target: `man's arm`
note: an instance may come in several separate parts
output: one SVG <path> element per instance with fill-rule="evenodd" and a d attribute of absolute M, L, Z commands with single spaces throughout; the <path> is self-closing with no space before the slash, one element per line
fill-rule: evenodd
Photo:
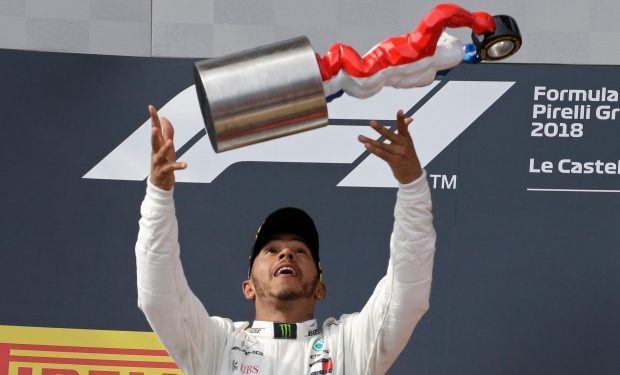
<path fill-rule="evenodd" d="M 360 136 L 360 140 L 369 151 L 387 162 L 399 184 L 394 214 L 395 218 L 394 228 L 390 241 L 390 259 L 386 274 L 378 284 L 372 296 L 359 314 L 351 319 L 352 325 L 345 333 L 352 355 L 357 361 L 356 367 L 363 373 L 375 374 L 386 372 L 406 345 L 416 325 L 428 308 L 436 237 L 432 222 L 430 191 L 420 164 L 408 129 L 411 119 L 405 119 L 401 111 L 397 115 L 397 134 L 391 132 L 375 122 L 371 122 L 371 126 L 391 143 L 383 143 Z"/>
<path fill-rule="evenodd" d="M 203 306 L 189 288 L 181 266 L 177 224 L 173 199 L 174 171 L 186 168 L 186 163 L 177 162 L 173 144 L 173 126 L 164 118 L 160 119 L 153 107 L 149 107 L 152 125 L 151 142 L 152 146 L 151 159 L 151 174 L 147 182 L 146 195 L 141 207 L 140 229 L 136 245 L 138 304 L 145 315 L 154 331 L 180 367 L 188 374 L 203 373 L 215 370 L 214 360 L 208 361 L 223 341 L 219 336 L 233 325 L 227 321 L 210 318 Z"/>

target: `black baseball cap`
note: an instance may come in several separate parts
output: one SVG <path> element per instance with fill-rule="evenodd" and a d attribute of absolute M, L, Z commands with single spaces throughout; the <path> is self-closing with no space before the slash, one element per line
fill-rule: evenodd
<path fill-rule="evenodd" d="M 319 256 L 319 238 L 317 229 L 312 218 L 304 211 L 298 208 L 292 207 L 285 207 L 272 212 L 265 220 L 259 228 L 257 232 L 255 240 L 249 259 L 249 263 L 248 278 L 250 275 L 253 263 L 260 250 L 271 240 L 278 234 L 291 234 L 299 237 L 308 247 L 316 264 L 317 272 L 322 275 Z"/>

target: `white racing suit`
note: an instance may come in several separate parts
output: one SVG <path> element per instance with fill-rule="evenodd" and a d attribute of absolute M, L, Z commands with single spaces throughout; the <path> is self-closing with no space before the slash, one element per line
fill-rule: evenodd
<path fill-rule="evenodd" d="M 146 196 L 141 207 L 140 229 L 136 246 L 138 295 L 138 304 L 146 316 L 151 326 L 171 356 L 187 375 L 262 374 L 298 375 L 307 374 L 382 374 L 386 372 L 406 345 L 416 325 L 428 308 L 435 246 L 435 233 L 432 223 L 430 192 L 424 175 L 416 181 L 399 187 L 395 209 L 395 221 L 390 243 L 390 259 L 386 275 L 379 282 L 371 297 L 359 313 L 343 315 L 338 319 L 328 318 L 320 328 L 315 320 L 294 324 L 281 324 L 270 322 L 234 322 L 229 319 L 209 316 L 202 304 L 189 288 L 180 263 L 177 226 L 172 191 L 162 191 L 148 182 Z"/>

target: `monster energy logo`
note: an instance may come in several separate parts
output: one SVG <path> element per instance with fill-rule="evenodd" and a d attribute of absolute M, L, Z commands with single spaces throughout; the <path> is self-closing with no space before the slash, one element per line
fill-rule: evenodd
<path fill-rule="evenodd" d="M 274 337 L 277 338 L 283 338 L 287 339 L 296 338 L 296 332 L 297 328 L 296 324 L 280 323 L 274 323 Z"/>
<path fill-rule="evenodd" d="M 290 324 L 280 324 L 279 326 L 283 337 L 285 338 L 289 338 L 291 335 L 292 330 Z"/>

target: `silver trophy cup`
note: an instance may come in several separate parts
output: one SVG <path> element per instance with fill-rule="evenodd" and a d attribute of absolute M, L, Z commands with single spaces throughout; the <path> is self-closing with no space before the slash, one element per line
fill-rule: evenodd
<path fill-rule="evenodd" d="M 221 57 L 200 61 L 194 64 L 195 85 L 204 122 L 214 150 L 220 152 L 324 126 L 328 123 L 327 107 L 319 68 L 314 51 L 307 37 L 300 37 Z"/>

